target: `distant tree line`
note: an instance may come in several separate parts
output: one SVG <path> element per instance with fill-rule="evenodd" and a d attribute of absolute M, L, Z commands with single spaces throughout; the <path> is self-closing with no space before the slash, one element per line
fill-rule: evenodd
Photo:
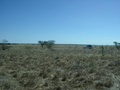
<path fill-rule="evenodd" d="M 51 48 L 55 45 L 55 41 L 54 40 L 42 41 L 41 40 L 37 42 L 39 43 L 37 44 L 40 44 L 42 48 L 45 46 L 49 49 L 53 49 Z M 1 41 L 0 44 L 2 50 L 4 50 L 8 48 L 7 44 L 8 45 L 16 45 L 18 43 L 8 43 L 8 40 L 5 39 Z M 117 50 L 120 50 L 120 43 L 116 42 L 113 42 Z"/>

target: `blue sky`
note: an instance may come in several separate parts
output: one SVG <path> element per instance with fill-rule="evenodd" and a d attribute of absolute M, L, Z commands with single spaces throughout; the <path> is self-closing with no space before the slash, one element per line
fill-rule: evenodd
<path fill-rule="evenodd" d="M 57 44 L 85 44 L 106 45 L 112 45 L 114 41 L 120 42 L 120 0 L 0 0 L 0 38 L 1 40 L 5 39 L 9 41 L 11 43 L 36 43 L 40 40 L 44 41 L 51 40 L 55 40 Z"/>

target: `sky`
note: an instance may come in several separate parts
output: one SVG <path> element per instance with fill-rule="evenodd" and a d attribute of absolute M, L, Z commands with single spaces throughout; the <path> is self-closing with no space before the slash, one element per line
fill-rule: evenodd
<path fill-rule="evenodd" d="M 56 44 L 84 44 L 105 45 L 113 45 L 114 40 L 115 41 L 120 42 L 120 0 L 0 0 L 0 40 L 1 40 L 5 39 L 9 41 L 9 43 L 38 43 L 39 40 L 42 41 L 54 40 Z"/>

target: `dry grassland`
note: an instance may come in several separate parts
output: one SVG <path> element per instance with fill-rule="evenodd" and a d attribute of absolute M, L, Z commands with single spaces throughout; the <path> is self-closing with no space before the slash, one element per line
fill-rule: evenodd
<path fill-rule="evenodd" d="M 104 46 L 105 48 L 105 54 L 103 57 L 101 54 L 101 47 L 99 46 L 93 46 L 93 49 L 85 49 L 81 48 L 84 46 L 80 45 L 55 45 L 53 49 L 54 50 L 49 50 L 46 48 L 42 48 L 38 45 L 11 45 L 9 49 L 4 50 L 0 50 L 0 90 L 120 90 L 120 51 L 118 51 L 115 47 L 111 46 Z"/>

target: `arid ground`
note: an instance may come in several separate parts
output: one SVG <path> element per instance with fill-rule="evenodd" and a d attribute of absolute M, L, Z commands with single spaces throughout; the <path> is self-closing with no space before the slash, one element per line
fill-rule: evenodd
<path fill-rule="evenodd" d="M 5 50 L 1 50 L 0 48 L 0 90 L 120 90 L 120 51 L 115 48 L 114 46 L 104 46 L 103 56 L 101 46 L 93 46 L 93 49 L 85 49 L 81 48 L 85 45 L 55 45 L 52 50 L 50 50 L 45 47 L 41 48 L 41 46 L 39 45 L 9 45 L 7 49 Z"/>

